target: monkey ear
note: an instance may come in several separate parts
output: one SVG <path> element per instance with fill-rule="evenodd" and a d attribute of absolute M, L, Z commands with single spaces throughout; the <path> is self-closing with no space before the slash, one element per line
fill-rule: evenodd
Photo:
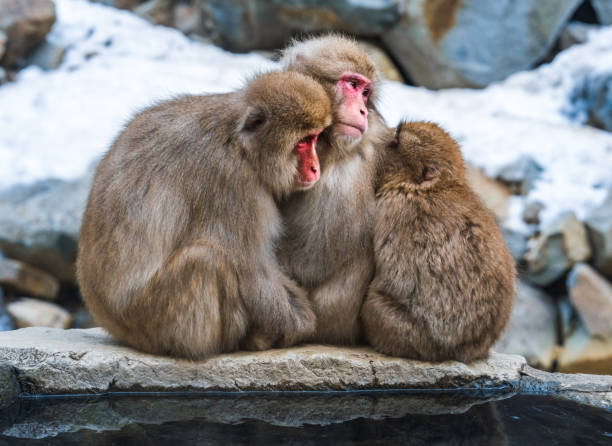
<path fill-rule="evenodd" d="M 423 181 L 429 181 L 439 176 L 439 169 L 433 164 L 425 164 L 423 168 L 422 175 Z"/>
<path fill-rule="evenodd" d="M 258 107 L 251 106 L 247 108 L 247 109 L 242 121 L 241 127 L 240 127 L 242 131 L 252 132 L 260 127 L 265 123 L 266 117 L 264 111 Z"/>

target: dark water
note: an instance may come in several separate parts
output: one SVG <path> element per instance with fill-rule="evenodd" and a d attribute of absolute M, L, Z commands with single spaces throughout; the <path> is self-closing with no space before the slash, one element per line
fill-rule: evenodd
<path fill-rule="evenodd" d="M 122 396 L 27 399 L 0 413 L 0 445 L 40 444 L 51 445 L 154 445 L 207 444 L 246 445 L 301 444 L 311 445 L 378 444 L 389 446 L 398 444 L 421 445 L 612 445 L 612 413 L 566 401 L 540 396 L 511 396 L 507 394 L 481 394 L 430 392 L 405 393 L 387 392 L 381 393 L 203 395 L 190 397 L 162 396 Z"/>

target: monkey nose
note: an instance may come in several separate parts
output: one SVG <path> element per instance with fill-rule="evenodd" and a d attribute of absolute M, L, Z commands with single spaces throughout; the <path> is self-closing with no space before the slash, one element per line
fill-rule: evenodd
<path fill-rule="evenodd" d="M 311 166 L 310 168 L 313 173 L 316 173 L 318 170 L 319 169 L 315 166 Z"/>
<path fill-rule="evenodd" d="M 364 116 L 368 115 L 367 114 L 367 110 L 365 109 L 360 109 L 360 114 Z"/>

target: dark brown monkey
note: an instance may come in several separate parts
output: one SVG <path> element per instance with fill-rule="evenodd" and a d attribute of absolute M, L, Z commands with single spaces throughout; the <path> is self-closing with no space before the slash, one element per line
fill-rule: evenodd
<path fill-rule="evenodd" d="M 156 105 L 138 114 L 126 127 L 97 168 L 82 225 L 78 262 L 78 278 L 84 300 L 97 321 L 119 340 L 147 352 L 196 358 L 243 347 L 264 349 L 273 345 L 287 346 L 311 337 L 317 323 L 306 293 L 280 270 L 273 247 L 283 228 L 275 200 L 291 192 L 311 187 L 319 178 L 319 161 L 314 147 L 319 134 L 331 121 L 330 100 L 316 81 L 297 73 L 277 72 L 255 76 L 244 89 L 230 94 L 186 96 Z"/>
<path fill-rule="evenodd" d="M 377 186 L 375 226 L 373 230 L 376 272 L 362 310 L 362 317 L 365 337 L 377 351 L 392 355 L 432 361 L 454 359 L 466 362 L 487 356 L 489 348 L 498 338 L 508 319 L 514 298 L 515 282 L 514 263 L 493 217 L 467 184 L 462 156 L 457 143 L 437 125 L 424 122 L 401 123 L 386 151 L 382 176 Z"/>
<path fill-rule="evenodd" d="M 373 273 L 371 230 L 374 201 L 374 179 L 378 156 L 376 151 L 384 124 L 375 107 L 379 77 L 374 65 L 352 40 L 338 36 L 326 36 L 295 43 L 284 51 L 281 63 L 287 70 L 294 70 L 313 76 L 324 87 L 332 101 L 333 123 L 318 138 L 322 172 L 320 181 L 309 191 L 292 195 L 280 206 L 287 229 L 279 249 L 279 259 L 291 277 L 308 291 L 318 320 L 315 341 L 328 343 L 351 344 L 357 342 L 360 333 L 359 312 Z"/>

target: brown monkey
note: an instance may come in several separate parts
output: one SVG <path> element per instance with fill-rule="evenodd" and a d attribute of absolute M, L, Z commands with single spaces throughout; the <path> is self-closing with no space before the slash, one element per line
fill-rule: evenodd
<path fill-rule="evenodd" d="M 374 65 L 353 41 L 339 36 L 326 36 L 295 43 L 284 51 L 281 63 L 286 69 L 308 74 L 320 82 L 332 100 L 333 124 L 320 135 L 319 142 L 322 172 L 320 181 L 309 191 L 291 195 L 281 206 L 286 228 L 279 250 L 279 259 L 291 277 L 308 291 L 318 320 L 315 341 L 330 343 L 351 344 L 357 342 L 360 333 L 359 312 L 373 273 L 371 229 L 374 201 L 374 179 L 378 156 L 377 148 L 382 129 L 386 128 L 375 107 L 379 77 Z"/>
<path fill-rule="evenodd" d="M 122 342 L 147 352 L 196 358 L 243 347 L 260 349 L 294 344 L 312 336 L 316 321 L 305 292 L 280 270 L 273 247 L 282 230 L 281 218 L 274 200 L 294 191 L 312 187 L 321 174 L 315 144 L 319 134 L 331 121 L 330 101 L 319 83 L 298 73 L 276 72 L 255 76 L 243 90 L 227 94 L 186 96 L 156 105 L 136 115 L 119 136 L 97 168 L 82 225 L 78 262 L 78 278 L 84 300 L 98 322 Z"/>
<path fill-rule="evenodd" d="M 514 298 L 515 282 L 514 263 L 494 219 L 467 184 L 462 156 L 458 144 L 443 130 L 432 122 L 401 123 L 385 154 L 382 176 L 377 186 L 375 223 L 373 232 L 376 267 L 375 276 L 362 309 L 362 317 L 365 337 L 377 351 L 392 355 L 434 361 L 454 359 L 466 362 L 485 357 L 507 322 Z"/>

